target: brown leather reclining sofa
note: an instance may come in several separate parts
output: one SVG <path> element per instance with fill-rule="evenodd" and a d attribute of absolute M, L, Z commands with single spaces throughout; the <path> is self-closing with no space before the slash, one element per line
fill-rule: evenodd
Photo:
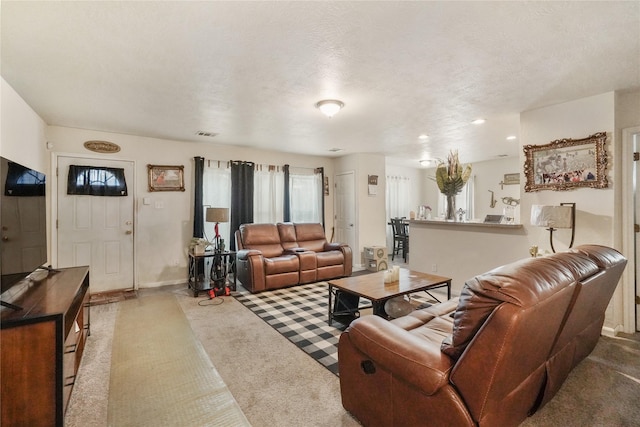
<path fill-rule="evenodd" d="M 243 224 L 235 234 L 237 251 L 236 264 L 238 278 L 246 289 L 253 293 L 300 284 L 341 277 L 350 276 L 352 272 L 352 252 L 350 247 L 345 244 L 327 242 L 324 229 L 320 223 L 280 223 L 276 224 Z"/>
<path fill-rule="evenodd" d="M 603 246 L 585 245 L 566 252 L 540 258 L 531 258 L 501 267 L 466 281 L 459 298 L 430 307 L 391 321 L 375 316 L 366 316 L 354 321 L 339 339 L 339 370 L 343 406 L 366 426 L 516 426 L 553 397 L 573 368 L 594 349 L 600 336 L 606 309 L 626 264 L 626 260 L 619 252 Z"/>

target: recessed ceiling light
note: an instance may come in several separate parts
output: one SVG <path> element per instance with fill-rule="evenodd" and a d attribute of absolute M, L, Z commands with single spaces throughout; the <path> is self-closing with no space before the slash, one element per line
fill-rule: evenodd
<path fill-rule="evenodd" d="M 421 140 L 425 140 L 428 139 L 428 135 L 426 134 L 422 134 L 417 137 Z"/>
<path fill-rule="evenodd" d="M 477 119 L 473 121 L 472 120 L 472 124 L 476 124 L 477 125 L 485 123 L 487 121 L 484 119 L 481 118 Z"/>
<path fill-rule="evenodd" d="M 514 135 L 509 135 L 511 136 L 506 137 L 506 140 L 515 140 L 518 138 Z"/>
<path fill-rule="evenodd" d="M 340 152 L 344 150 L 340 148 L 332 148 L 327 151 L 338 153 L 336 152 Z"/>
<path fill-rule="evenodd" d="M 426 166 L 432 163 L 434 161 L 430 159 L 422 159 L 424 160 L 420 160 L 419 162 L 422 166 Z"/>

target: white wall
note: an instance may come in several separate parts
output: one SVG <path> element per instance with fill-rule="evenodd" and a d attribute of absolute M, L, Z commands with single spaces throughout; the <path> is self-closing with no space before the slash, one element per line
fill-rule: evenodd
<path fill-rule="evenodd" d="M 4 157 L 49 175 L 49 165 L 45 134 L 47 125 L 2 77 L 0 83 L 1 112 L 0 125 L 0 154 Z"/>
<path fill-rule="evenodd" d="M 520 199 L 520 185 L 501 185 L 504 179 L 504 174 L 517 173 L 522 174 L 518 157 L 510 157 L 480 162 L 472 164 L 472 174 L 475 178 L 475 219 L 484 220 L 485 216 L 489 214 L 501 215 L 506 204 L 501 200 L 506 197 L 511 197 L 515 199 Z M 519 205 L 515 207 L 515 223 L 522 223 Z M 490 207 L 491 201 L 491 194 L 489 190 L 493 191 L 496 203 L 493 208 Z"/>
<path fill-rule="evenodd" d="M 523 173 L 519 157 L 509 157 L 472 163 L 472 174 L 475 180 L 475 219 L 483 220 L 487 214 L 502 214 L 505 206 L 501 198 L 510 197 L 520 200 L 520 185 L 500 185 L 504 178 L 504 174 L 511 173 Z M 433 207 L 432 217 L 439 217 L 443 212 L 438 212 L 438 201 L 440 193 L 435 180 L 435 168 L 430 168 L 422 171 L 422 180 L 424 184 L 421 191 L 423 203 Z M 519 205 L 516 209 L 515 223 L 521 223 L 521 218 Z M 494 192 L 494 197 L 497 201 L 494 208 L 490 208 L 491 196 L 490 190 Z M 465 164 L 464 160 L 461 153 L 461 162 Z"/>
<path fill-rule="evenodd" d="M 522 194 L 521 212 L 526 216 L 534 204 L 558 205 L 562 202 L 576 202 L 576 232 L 574 245 L 592 243 L 613 246 L 613 218 L 615 209 L 614 188 L 617 184 L 613 179 L 615 168 L 614 156 L 616 144 L 614 114 L 614 92 L 602 94 L 566 103 L 524 112 L 521 116 L 521 145 L 542 145 L 558 139 L 567 138 L 580 139 L 601 131 L 607 132 L 609 138 L 606 144 L 609 161 L 607 171 L 610 188 L 602 189 L 582 188 L 565 191 L 552 191 L 524 192 L 524 179 L 521 180 Z M 523 221 L 528 228 L 530 244 L 538 244 L 539 248 L 549 250 L 549 232 L 542 228 L 529 226 L 528 221 Z M 558 230 L 554 235 L 554 244 L 558 251 L 567 247 L 570 241 L 570 230 Z M 524 165 L 524 152 L 521 156 L 521 164 Z"/>
<path fill-rule="evenodd" d="M 621 205 L 620 181 L 614 177 L 620 176 L 617 158 L 620 142 L 616 136 L 615 113 L 615 92 L 606 93 L 561 104 L 529 111 L 521 113 L 521 144 L 539 145 L 563 138 L 583 138 L 598 132 L 607 132 L 608 138 L 606 145 L 608 160 L 607 172 L 609 187 L 605 189 L 579 188 L 568 191 L 543 191 L 527 193 L 523 192 L 521 207 L 523 212 L 529 212 L 532 204 L 546 204 L 557 205 L 562 202 L 576 202 L 575 240 L 574 246 L 591 243 L 605 245 L 621 249 L 616 243 L 614 238 L 616 207 Z M 623 304 L 620 285 L 606 313 L 605 327 L 612 331 L 621 327 Z M 526 222 L 529 244 L 537 244 L 541 250 L 549 250 L 549 233 L 545 228 L 532 227 Z M 567 247 L 570 241 L 570 230 L 558 230 L 554 235 L 554 244 L 557 250 L 562 250 Z M 524 165 L 524 152 L 521 158 Z"/>
<path fill-rule="evenodd" d="M 282 165 L 287 163 L 297 167 L 324 167 L 326 175 L 333 176 L 333 163 L 330 158 L 298 155 L 208 143 L 198 143 L 175 141 L 62 127 L 52 126 L 47 129 L 47 138 L 56 154 L 84 155 L 88 157 L 95 157 L 97 153 L 89 152 L 82 146 L 86 140 L 105 140 L 121 145 L 121 151 L 115 154 L 101 154 L 105 158 L 135 161 L 135 184 L 136 228 L 135 245 L 136 267 L 136 284 L 140 287 L 150 287 L 185 282 L 187 277 L 187 246 L 193 234 L 193 208 L 194 156 L 201 156 L 207 159 L 253 161 L 257 163 Z M 174 165 L 185 165 L 185 192 L 148 192 L 147 164 Z M 325 196 L 325 207 L 326 229 L 330 230 L 333 224 L 333 200 Z M 151 198 L 151 203 L 147 206 L 141 202 L 144 197 Z M 162 208 L 155 208 L 159 201 Z"/>
<path fill-rule="evenodd" d="M 355 175 L 357 229 L 356 230 L 356 245 L 352 248 L 353 254 L 354 266 L 362 267 L 363 251 L 364 246 L 386 246 L 386 206 L 385 193 L 386 183 L 385 160 L 384 156 L 375 154 L 352 154 L 335 159 L 335 174 L 353 171 Z M 378 187 L 376 196 L 368 196 L 368 175 L 378 175 Z"/>
<path fill-rule="evenodd" d="M 46 174 L 47 178 L 46 189 L 47 195 L 47 229 L 48 241 L 51 241 L 51 197 L 51 178 L 49 156 L 47 151 L 45 134 L 47 125 L 4 79 L 0 77 L 0 155 L 11 160 Z M 52 257 L 51 248 L 47 247 L 48 261 L 51 262 Z"/>

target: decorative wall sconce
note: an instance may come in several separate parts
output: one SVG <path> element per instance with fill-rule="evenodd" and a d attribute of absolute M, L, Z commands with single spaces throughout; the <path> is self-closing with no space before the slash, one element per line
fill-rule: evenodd
<path fill-rule="evenodd" d="M 553 232 L 561 228 L 571 228 L 571 240 L 569 246 L 570 249 L 574 243 L 575 231 L 575 203 L 561 203 L 560 206 L 542 205 L 532 205 L 531 212 L 531 226 L 548 227 L 547 229 L 550 233 L 550 245 L 553 252 L 556 253 L 553 243 Z"/>

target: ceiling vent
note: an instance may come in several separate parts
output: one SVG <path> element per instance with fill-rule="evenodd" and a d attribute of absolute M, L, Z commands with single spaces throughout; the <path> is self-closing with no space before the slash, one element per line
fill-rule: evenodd
<path fill-rule="evenodd" d="M 210 137 L 212 138 L 218 135 L 218 133 L 213 132 L 199 131 L 195 134 L 199 136 Z"/>

